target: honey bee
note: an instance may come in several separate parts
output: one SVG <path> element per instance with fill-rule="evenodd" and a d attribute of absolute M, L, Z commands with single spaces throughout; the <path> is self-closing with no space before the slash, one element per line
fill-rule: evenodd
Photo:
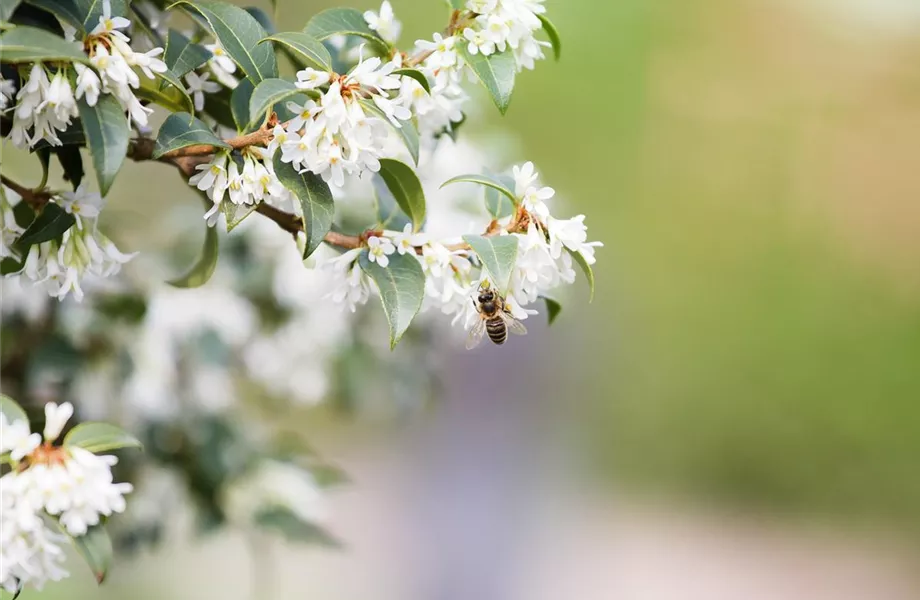
<path fill-rule="evenodd" d="M 484 281 L 480 287 L 478 298 L 478 303 L 474 300 L 474 304 L 479 312 L 480 318 L 472 328 L 466 345 L 467 349 L 472 349 L 479 345 L 487 331 L 492 343 L 498 345 L 503 345 L 507 339 L 509 330 L 513 334 L 523 335 L 527 333 L 525 326 L 511 314 L 503 298 L 498 292 L 491 289 L 488 281 Z"/>

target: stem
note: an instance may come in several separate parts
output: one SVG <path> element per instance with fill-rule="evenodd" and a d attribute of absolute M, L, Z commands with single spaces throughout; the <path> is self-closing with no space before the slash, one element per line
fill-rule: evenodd
<path fill-rule="evenodd" d="M 0 174 L 0 182 L 21 196 L 23 200 L 29 204 L 35 210 L 39 210 L 46 205 L 52 196 L 49 192 L 38 190 L 40 191 L 33 190 L 14 181 L 4 175 Z"/>

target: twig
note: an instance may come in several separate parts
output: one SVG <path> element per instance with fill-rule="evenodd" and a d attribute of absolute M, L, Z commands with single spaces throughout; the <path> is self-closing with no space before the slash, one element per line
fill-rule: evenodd
<path fill-rule="evenodd" d="M 16 193 L 35 210 L 39 210 L 45 206 L 52 196 L 49 192 L 41 190 L 37 191 L 22 185 L 10 179 L 4 175 L 0 174 L 0 183 L 1 183 Z"/>

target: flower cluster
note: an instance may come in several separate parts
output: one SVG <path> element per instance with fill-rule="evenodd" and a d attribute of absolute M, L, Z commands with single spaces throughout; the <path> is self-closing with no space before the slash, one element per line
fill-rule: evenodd
<path fill-rule="evenodd" d="M 505 300 L 512 315 L 521 320 L 537 311 L 525 308 L 559 285 L 573 283 L 576 277 L 572 253 L 579 253 L 590 266 L 596 262 L 595 249 L 604 245 L 600 242 L 588 242 L 584 214 L 568 219 L 558 219 L 552 216 L 546 203 L 554 197 L 555 190 L 538 185 L 538 174 L 530 161 L 513 169 L 518 209 L 500 223 L 499 234 L 514 236 L 518 242 L 518 254 Z M 367 239 L 367 259 L 385 268 L 389 265 L 389 257 L 395 253 L 411 255 L 418 260 L 426 276 L 426 301 L 422 308 L 438 307 L 444 315 L 454 315 L 453 324 L 460 323 L 469 330 L 480 316 L 473 300 L 487 276 L 469 247 L 451 240 L 438 241 L 424 233 L 414 232 L 408 224 L 403 231 L 384 231 Z M 357 261 L 364 248 L 349 251 L 326 262 L 324 267 L 331 275 L 334 282 L 329 297 L 336 303 L 353 311 L 368 300 L 373 288 Z"/>
<path fill-rule="evenodd" d="M 45 426 L 42 434 L 31 432 L 27 421 L 20 419 L 9 420 L 5 414 L 0 414 L 0 453 L 7 457 L 14 469 L 0 478 L 0 587 L 13 593 L 26 584 L 39 588 L 48 580 L 58 580 L 68 575 L 62 566 L 64 554 L 61 544 L 66 538 L 49 527 L 50 521 L 57 521 L 61 530 L 74 537 L 82 536 L 103 518 L 125 510 L 125 495 L 133 491 L 130 483 L 114 483 L 112 468 L 118 460 L 113 456 L 98 456 L 76 445 L 54 446 L 73 413 L 73 405 L 48 403 L 45 407 Z"/>
<path fill-rule="evenodd" d="M 75 218 L 75 225 L 67 230 L 59 240 L 52 240 L 32 245 L 22 258 L 12 245 L 24 231 L 17 225 L 10 206 L 3 200 L 3 209 L 0 213 L 0 256 L 24 259 L 24 269 L 12 277 L 24 277 L 34 285 L 42 288 L 51 296 L 62 300 L 71 294 L 78 300 L 82 300 L 84 294 L 81 283 L 85 275 L 89 274 L 100 277 L 109 277 L 118 273 L 122 265 L 131 260 L 135 255 L 121 253 L 112 241 L 99 231 L 96 222 L 103 202 L 99 194 L 87 190 L 84 183 L 74 192 L 68 192 L 52 197 L 51 201 Z M 12 190 L 4 193 L 12 196 Z"/>
<path fill-rule="evenodd" d="M 121 30 L 129 26 L 131 22 L 122 17 L 111 17 L 110 0 L 103 0 L 103 13 L 98 24 L 85 38 L 83 46 L 89 57 L 90 66 L 78 63 L 73 64 L 76 76 L 76 87 L 72 88 L 67 69 L 60 68 L 52 72 L 43 63 L 35 63 L 16 95 L 11 139 L 17 147 L 35 146 L 41 139 L 54 146 L 62 144 L 57 132 L 64 131 L 79 114 L 77 100 L 83 98 L 88 106 L 95 106 L 101 94 L 111 94 L 119 101 L 131 120 L 141 126 L 146 126 L 151 109 L 142 105 L 132 90 L 141 86 L 135 67 L 150 79 L 167 70 L 165 63 L 157 57 L 164 52 L 162 48 L 156 48 L 144 53 L 133 51 L 129 44 L 130 40 Z M 11 96 L 10 82 L 4 82 L 0 108 L 5 108 Z"/>
<path fill-rule="evenodd" d="M 213 203 L 212 207 L 205 215 L 209 226 L 213 226 L 217 223 L 223 203 L 228 202 L 236 209 L 252 208 L 264 200 L 280 208 L 289 210 L 293 205 L 291 193 L 281 183 L 275 174 L 269 149 L 252 146 L 235 156 L 226 151 L 215 154 L 211 161 L 196 167 L 198 172 L 190 178 L 189 183 L 207 194 Z"/>
<path fill-rule="evenodd" d="M 467 44 L 468 52 L 473 55 L 480 53 L 487 56 L 497 52 L 504 52 L 509 50 L 513 53 L 518 69 L 533 69 L 537 60 L 544 58 L 543 48 L 548 47 L 550 43 L 537 40 L 535 34 L 543 27 L 539 15 L 545 14 L 545 9 L 541 0 L 468 0 L 467 7 L 475 16 L 471 24 L 462 30 L 463 39 L 457 42 Z"/>

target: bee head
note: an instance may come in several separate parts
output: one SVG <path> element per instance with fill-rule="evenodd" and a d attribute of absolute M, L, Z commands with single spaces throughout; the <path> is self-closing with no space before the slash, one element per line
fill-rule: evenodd
<path fill-rule="evenodd" d="M 481 304 L 484 303 L 493 302 L 496 294 L 489 289 L 482 289 L 479 295 L 478 299 Z"/>

